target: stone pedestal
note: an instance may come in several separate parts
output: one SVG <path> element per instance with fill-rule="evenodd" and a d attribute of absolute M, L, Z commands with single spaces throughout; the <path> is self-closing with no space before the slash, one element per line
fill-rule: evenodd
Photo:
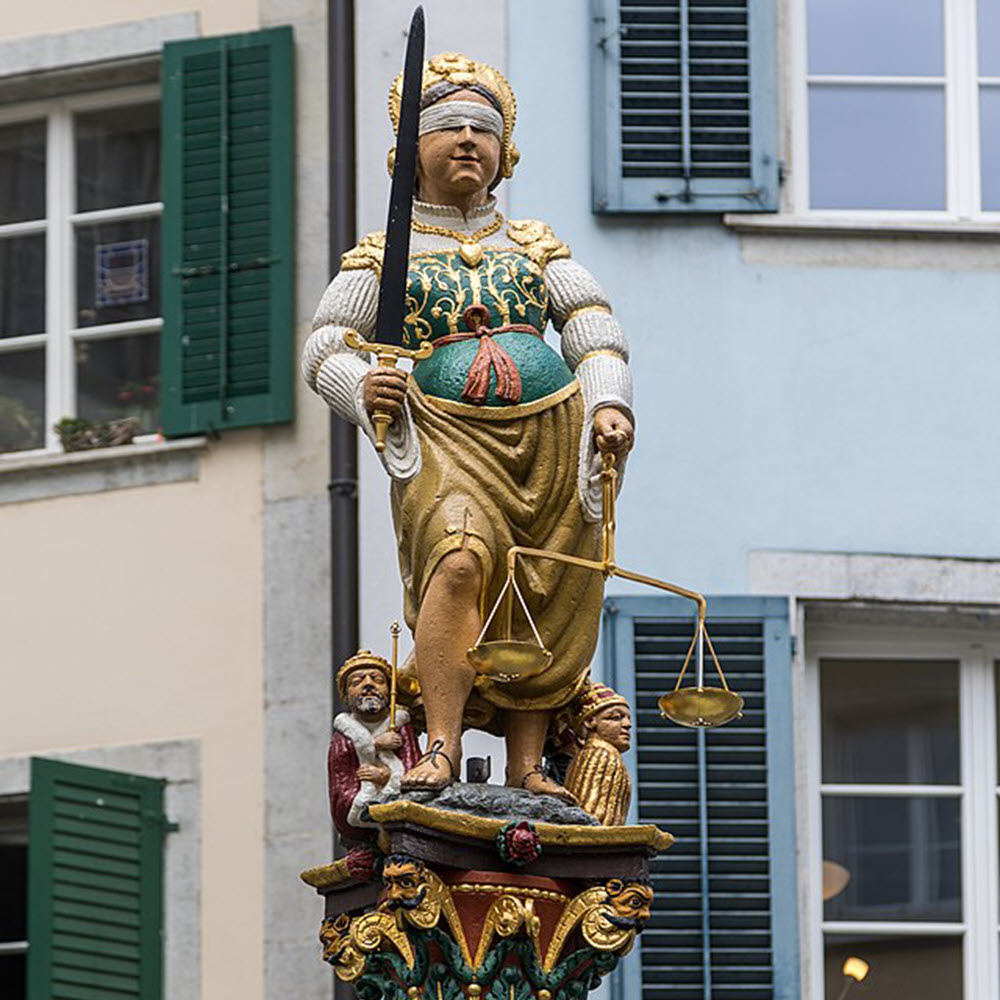
<path fill-rule="evenodd" d="M 363 869 L 370 859 L 360 855 L 305 871 L 301 877 L 325 898 L 325 914 L 320 935 L 325 957 L 341 979 L 353 983 L 360 1000 L 459 1000 L 466 997 L 494 1000 L 576 1000 L 585 997 L 631 948 L 649 915 L 652 892 L 648 878 L 648 859 L 670 846 L 673 838 L 652 826 L 607 827 L 523 819 L 517 811 L 518 793 L 496 790 L 511 808 L 506 815 L 478 815 L 405 800 L 370 806 L 370 818 L 379 825 L 379 856 L 368 874 Z"/>

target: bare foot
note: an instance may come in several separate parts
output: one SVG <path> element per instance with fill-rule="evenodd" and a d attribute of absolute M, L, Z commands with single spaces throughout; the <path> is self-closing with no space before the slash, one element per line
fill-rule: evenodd
<path fill-rule="evenodd" d="M 570 805 L 579 806 L 578 799 L 566 788 L 539 770 L 528 772 L 517 785 L 534 794 L 544 794 L 551 795 Z"/>
<path fill-rule="evenodd" d="M 420 759 L 417 764 L 403 775 L 401 782 L 401 790 L 427 789 L 439 791 L 449 786 L 455 780 L 456 766 L 460 761 L 457 750 L 460 748 L 451 748 L 451 752 L 446 752 L 444 741 L 439 739 L 431 744 L 429 750 Z"/>

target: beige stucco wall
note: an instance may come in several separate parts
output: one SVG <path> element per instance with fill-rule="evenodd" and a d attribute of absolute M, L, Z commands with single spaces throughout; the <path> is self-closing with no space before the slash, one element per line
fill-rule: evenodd
<path fill-rule="evenodd" d="M 207 35 L 258 28 L 258 0 L 204 0 L 200 3 L 189 0 L 131 0 L 127 4 L 119 0 L 89 0 L 85 4 L 74 0 L 44 0 L 38 3 L 5 3 L 0 24 L 0 39 L 9 39 L 109 25 L 180 13 L 199 12 L 201 31 Z"/>
<path fill-rule="evenodd" d="M 202 985 L 204 998 L 262 997 L 263 849 L 261 431 L 231 434 L 202 453 L 199 480 L 4 505 L 0 510 L 0 551 L 3 555 L 3 599 L 0 605 L 3 694 L 0 757 L 195 737 L 201 744 Z"/>

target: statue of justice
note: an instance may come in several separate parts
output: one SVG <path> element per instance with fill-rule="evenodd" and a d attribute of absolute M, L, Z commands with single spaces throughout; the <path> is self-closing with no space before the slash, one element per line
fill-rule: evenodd
<path fill-rule="evenodd" d="M 635 435 L 627 341 L 599 284 L 543 221 L 506 221 L 492 193 L 513 172 L 519 158 L 513 139 L 516 105 L 509 83 L 494 69 L 452 52 L 427 61 L 420 100 L 419 137 L 402 341 L 412 351 L 429 342 L 434 350 L 407 374 L 398 367 L 374 366 L 349 343 L 374 331 L 384 236 L 372 233 L 344 256 L 341 270 L 323 295 L 303 357 L 304 378 L 329 406 L 376 441 L 375 415 L 391 417 L 381 459 L 389 476 L 407 623 L 413 632 L 415 669 L 427 727 L 427 752 L 402 778 L 402 788 L 443 788 L 459 775 L 463 714 L 472 695 L 481 724 L 506 736 L 507 784 L 571 800 L 572 796 L 541 767 L 551 716 L 583 693 L 598 634 L 603 586 L 601 576 L 562 562 L 532 567 L 522 592 L 552 664 L 542 673 L 522 680 L 500 681 L 478 675 L 466 656 L 506 580 L 506 554 L 515 545 L 597 559 L 601 551 L 601 456 L 615 457 L 619 480 Z M 393 124 L 399 125 L 400 83 L 389 93 Z M 559 352 L 543 339 L 549 323 L 559 335 Z"/>
<path fill-rule="evenodd" d="M 394 623 L 392 661 L 362 650 L 338 668 L 337 684 L 348 710 L 337 717 L 328 758 L 331 814 L 348 855 L 301 874 L 324 898 L 323 957 L 366 998 L 524 996 L 542 1000 L 584 996 L 630 950 L 652 912 L 649 859 L 669 848 L 674 838 L 653 825 L 630 825 L 632 710 L 624 697 L 591 676 L 606 579 L 617 577 L 684 597 L 695 606 L 694 632 L 674 688 L 657 700 L 663 716 L 693 729 L 721 725 L 739 716 L 744 700 L 729 689 L 705 627 L 706 602 L 700 593 L 622 568 L 615 557 L 615 502 L 636 436 L 628 343 L 602 287 L 543 220 L 505 220 L 493 193 L 517 166 L 514 92 L 498 70 L 451 51 L 423 61 L 423 15 L 419 7 L 410 26 L 404 71 L 389 90 L 389 113 L 396 133 L 387 230 L 369 234 L 345 254 L 319 305 L 301 360 L 304 379 L 335 413 L 357 425 L 375 449 L 388 476 L 406 619 L 415 643 L 409 663 L 399 667 Z M 459 779 L 465 728 L 503 734 L 506 744 L 506 788 Z M 704 683 L 706 652 L 721 686 Z M 696 683 L 682 686 L 691 663 Z"/>

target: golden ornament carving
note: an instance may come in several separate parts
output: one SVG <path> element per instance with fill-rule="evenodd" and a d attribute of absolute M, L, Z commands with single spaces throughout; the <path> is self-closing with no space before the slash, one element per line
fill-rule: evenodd
<path fill-rule="evenodd" d="M 356 246 L 341 255 L 341 270 L 372 269 L 380 276 L 385 247 L 385 232 L 373 232 L 364 236 Z"/>
<path fill-rule="evenodd" d="M 523 252 L 542 270 L 553 260 L 571 258 L 570 248 L 555 236 L 551 228 L 546 224 L 537 220 L 510 220 L 507 227 L 507 235 L 514 242 L 523 248 Z"/>

